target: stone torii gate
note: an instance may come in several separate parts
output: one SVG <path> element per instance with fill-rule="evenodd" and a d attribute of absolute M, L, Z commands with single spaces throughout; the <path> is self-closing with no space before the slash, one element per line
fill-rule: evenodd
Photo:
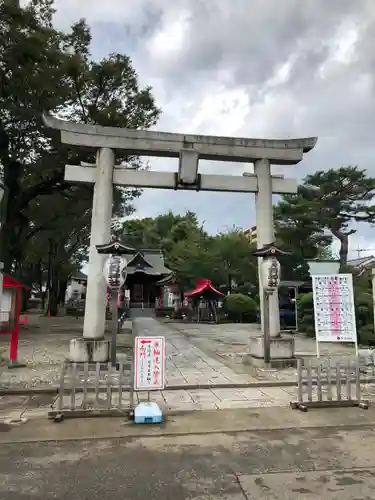
<path fill-rule="evenodd" d="M 228 192 L 255 193 L 256 207 L 257 244 L 259 248 L 274 241 L 274 231 L 272 194 L 288 194 L 297 192 L 297 181 L 271 175 L 271 164 L 286 165 L 297 165 L 303 158 L 303 154 L 314 148 L 318 138 L 277 140 L 191 135 L 143 130 L 123 129 L 67 122 L 45 114 L 43 118 L 46 126 L 61 131 L 61 139 L 63 143 L 76 146 L 97 148 L 96 165 L 83 164 L 79 166 L 66 165 L 65 180 L 74 183 L 90 183 L 94 185 L 88 276 L 83 338 L 86 342 L 93 341 L 99 352 L 103 353 L 103 346 L 99 347 L 99 341 L 104 338 L 105 318 L 105 284 L 102 272 L 104 263 L 103 256 L 96 251 L 96 246 L 109 242 L 112 215 L 113 185 L 125 187 Z M 115 149 L 120 149 L 131 155 L 179 158 L 178 172 L 141 171 L 115 165 Z M 205 175 L 198 172 L 199 159 L 233 162 L 254 163 L 254 174 L 246 173 L 242 175 Z M 269 307 L 270 317 L 270 337 L 278 336 L 280 330 L 278 299 L 276 295 L 270 299 Z M 263 306 L 261 301 L 262 328 L 264 315 Z M 263 295 L 260 282 L 260 298 Z"/>

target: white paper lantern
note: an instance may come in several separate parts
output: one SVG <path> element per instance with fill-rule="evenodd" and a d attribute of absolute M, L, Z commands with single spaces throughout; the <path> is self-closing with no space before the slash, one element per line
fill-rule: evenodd
<path fill-rule="evenodd" d="M 263 288 L 271 290 L 275 290 L 279 287 L 280 283 L 280 264 L 276 258 L 266 258 L 262 260 L 260 272 L 261 270 L 261 280 Z"/>
<path fill-rule="evenodd" d="M 117 255 L 110 255 L 106 260 L 103 272 L 106 282 L 109 288 L 113 290 L 119 290 L 126 280 L 126 274 L 127 260 L 123 256 Z"/>

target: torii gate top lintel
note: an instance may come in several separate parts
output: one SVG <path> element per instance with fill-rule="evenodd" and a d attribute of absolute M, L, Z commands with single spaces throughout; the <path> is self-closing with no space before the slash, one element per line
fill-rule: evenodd
<path fill-rule="evenodd" d="M 228 137 L 160 132 L 156 131 L 109 127 L 75 123 L 62 120 L 45 113 L 43 119 L 45 126 L 61 131 L 61 141 L 67 144 L 99 148 L 104 147 L 123 150 L 144 156 L 169 157 L 179 157 L 181 150 L 191 149 L 197 152 L 200 159 L 235 162 L 252 162 L 262 159 L 268 159 L 272 164 L 291 165 L 299 163 L 303 157 L 303 153 L 307 153 L 316 145 L 317 137 L 290 139 L 263 139 Z"/>

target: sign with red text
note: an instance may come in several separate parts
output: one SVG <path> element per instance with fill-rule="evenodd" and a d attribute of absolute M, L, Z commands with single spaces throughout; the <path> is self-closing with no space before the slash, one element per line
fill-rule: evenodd
<path fill-rule="evenodd" d="M 316 339 L 319 342 L 346 342 L 357 343 L 357 337 L 352 274 L 336 274 L 334 275 L 317 275 L 312 277 L 313 283 L 314 308 Z"/>
<path fill-rule="evenodd" d="M 165 337 L 135 337 L 134 382 L 134 390 L 139 391 L 163 390 L 165 386 Z"/>

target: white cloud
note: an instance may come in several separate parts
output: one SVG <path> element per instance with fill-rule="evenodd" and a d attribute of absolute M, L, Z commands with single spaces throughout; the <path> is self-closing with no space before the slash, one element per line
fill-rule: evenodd
<path fill-rule="evenodd" d="M 178 64 L 178 60 L 179 54 L 183 49 L 186 42 L 186 36 L 189 13 L 188 11 L 177 12 L 171 11 L 166 12 L 161 26 L 147 42 L 147 48 L 151 59 L 156 59 L 162 64 L 164 60 Z"/>
<path fill-rule="evenodd" d="M 374 173 L 375 143 L 374 139 L 375 119 L 375 0 L 303 0 L 271 0 L 238 0 L 230 2 L 215 0 L 108 0 L 104 2 L 90 0 L 56 0 L 57 13 L 56 20 L 60 26 L 66 26 L 81 16 L 86 17 L 93 30 L 93 56 L 102 56 L 103 50 L 125 52 L 130 54 L 143 84 L 151 84 L 164 113 L 156 129 L 190 133 L 232 135 L 247 137 L 295 137 L 317 135 L 319 139 L 316 147 L 298 167 L 274 169 L 299 178 L 315 170 L 356 163 Z M 170 208 L 176 211 L 194 209 L 211 230 L 233 225 L 247 225 L 254 222 L 254 197 L 231 194 L 166 192 L 147 191 L 137 203 L 139 216 L 154 215 Z M 375 248 L 371 228 L 361 226 L 352 241 L 360 241 L 361 247 Z M 252 169 L 246 165 L 228 165 L 213 163 L 203 165 L 205 171 L 239 172 Z M 178 165 L 174 160 L 152 159 L 152 167 L 169 171 Z"/>

